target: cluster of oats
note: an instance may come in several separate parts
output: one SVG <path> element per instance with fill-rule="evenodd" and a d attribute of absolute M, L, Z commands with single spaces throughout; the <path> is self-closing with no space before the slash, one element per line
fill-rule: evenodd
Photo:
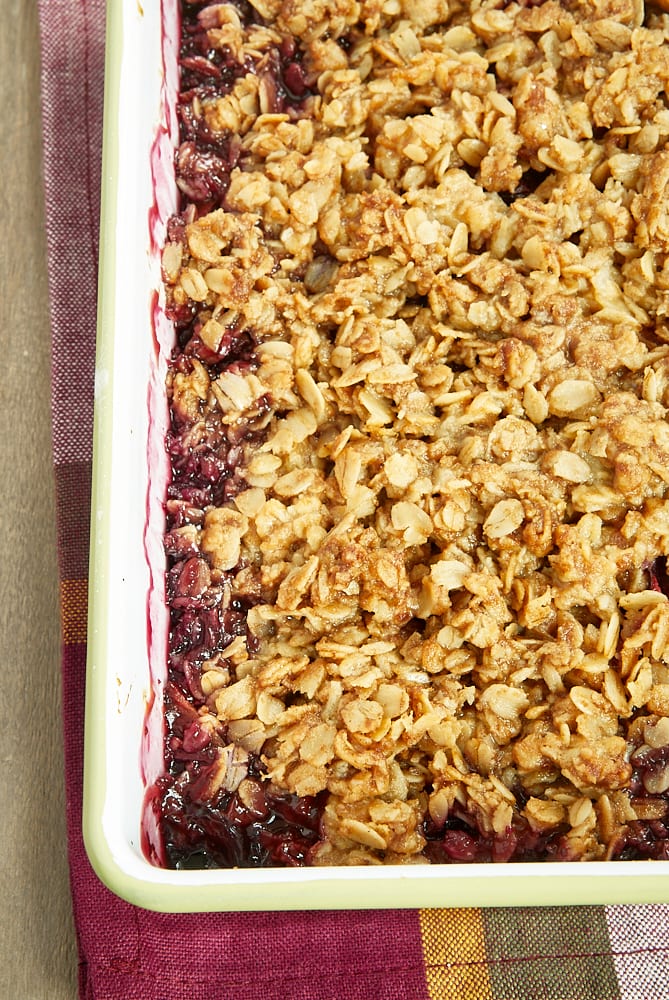
<path fill-rule="evenodd" d="M 646 570 L 669 551 L 669 107 L 669 17 L 641 0 L 546 0 L 541 4 L 492 0 L 251 0 L 263 22 L 244 28 L 232 4 L 207 8 L 210 43 L 255 67 L 224 96 L 196 108 L 210 130 L 238 135 L 242 152 L 223 207 L 188 224 L 184 242 L 165 247 L 167 293 L 174 304 L 197 303 L 202 341 L 215 353 L 228 328 L 252 330 L 258 363 L 212 375 L 200 362 L 172 382 L 173 405 L 204 421 L 243 425 L 269 400 L 264 443 L 246 451 L 240 470 L 245 486 L 227 505 L 208 509 L 196 539 L 215 579 L 228 578 L 231 594 L 253 602 L 248 623 L 259 644 L 252 653 L 241 639 L 202 666 L 203 724 L 225 729 L 229 742 L 262 759 L 269 782 L 300 796 L 328 792 L 317 864 L 423 862 L 425 818 L 438 828 L 454 811 L 493 840 L 520 824 L 539 833 L 561 829 L 571 858 L 609 858 L 627 823 L 665 817 L 669 775 L 661 769 L 637 794 L 629 792 L 631 749 L 669 745 L 669 602 Z M 298 114 L 272 112 L 271 85 L 258 69 L 259 53 L 296 37 L 312 87 Z"/>

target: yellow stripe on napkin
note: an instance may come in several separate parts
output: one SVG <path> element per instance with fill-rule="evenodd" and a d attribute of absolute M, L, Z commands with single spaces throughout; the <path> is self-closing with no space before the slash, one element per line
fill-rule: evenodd
<path fill-rule="evenodd" d="M 421 909 L 419 915 L 427 985 L 430 1000 L 492 1000 L 493 996 L 486 961 L 484 928 L 480 909 Z"/>
<path fill-rule="evenodd" d="M 60 600 L 62 631 L 63 642 L 69 644 L 86 641 L 87 633 L 88 581 L 84 579 L 66 579 L 61 581 L 60 588 Z"/>

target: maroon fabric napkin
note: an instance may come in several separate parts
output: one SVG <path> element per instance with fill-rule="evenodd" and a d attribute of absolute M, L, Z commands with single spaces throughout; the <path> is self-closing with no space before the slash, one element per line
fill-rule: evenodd
<path fill-rule="evenodd" d="M 669 996 L 669 906 L 523 909 L 161 915 L 138 909 L 117 899 L 98 881 L 87 860 L 81 835 L 83 718 L 91 458 L 105 7 L 104 0 L 39 0 L 43 65 L 42 85 L 46 205 L 52 318 L 53 397 L 53 436 L 57 493 L 63 648 L 63 709 L 71 886 L 80 954 L 80 997 L 89 1000 L 398 1000 L 657 1000 Z"/>

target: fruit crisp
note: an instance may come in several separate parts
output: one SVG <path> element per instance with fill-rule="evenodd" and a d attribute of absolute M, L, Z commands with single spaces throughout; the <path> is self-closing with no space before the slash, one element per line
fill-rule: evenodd
<path fill-rule="evenodd" d="M 644 0 L 256 0 L 214 4 L 183 0 L 179 142 L 175 166 L 183 204 L 170 224 L 162 261 L 168 309 L 178 334 L 169 374 L 171 483 L 166 503 L 170 631 L 165 770 L 157 794 L 169 866 L 316 865 L 669 857 L 669 423 L 669 14 Z"/>

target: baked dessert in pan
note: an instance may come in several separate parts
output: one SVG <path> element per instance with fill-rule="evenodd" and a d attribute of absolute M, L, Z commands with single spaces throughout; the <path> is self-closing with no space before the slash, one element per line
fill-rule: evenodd
<path fill-rule="evenodd" d="M 182 3 L 180 138 L 175 167 L 183 204 L 170 223 L 161 262 L 169 312 L 178 335 L 169 373 L 171 480 L 166 501 L 167 592 L 171 618 L 165 773 L 155 789 L 169 867 L 446 863 L 450 862 L 669 858 L 669 610 L 665 559 L 669 551 L 669 332 L 667 328 L 669 18 L 657 5 L 630 0 L 505 3 L 474 0 L 192 3 Z"/>

